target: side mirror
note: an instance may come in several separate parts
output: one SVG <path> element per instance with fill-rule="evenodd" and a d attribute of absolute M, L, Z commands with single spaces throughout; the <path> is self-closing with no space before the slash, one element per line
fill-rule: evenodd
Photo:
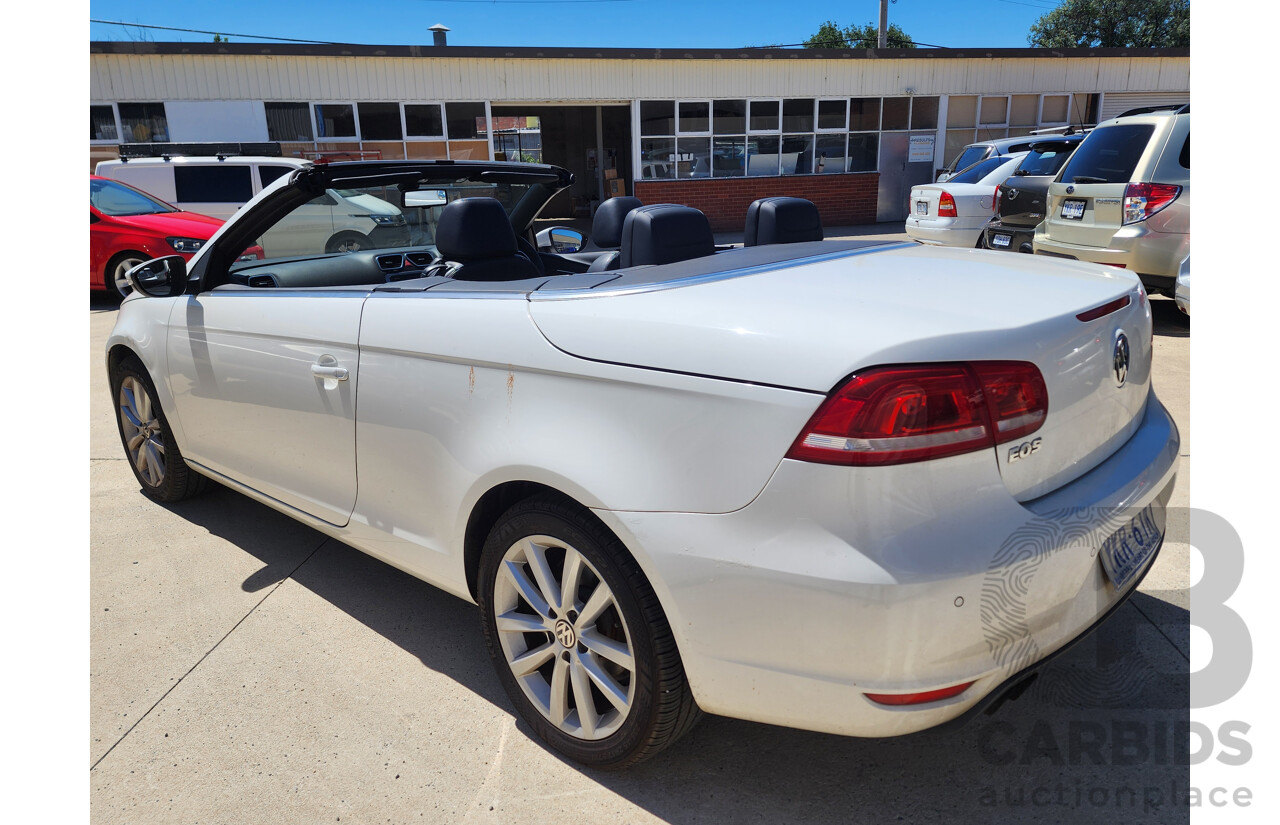
<path fill-rule="evenodd" d="M 553 252 L 558 254 L 578 252 L 584 247 L 586 238 L 582 232 L 567 227 L 555 226 L 537 233 L 537 244 L 539 249 Z"/>
<path fill-rule="evenodd" d="M 129 270 L 126 277 L 135 292 L 153 297 L 173 297 L 185 293 L 187 286 L 187 274 L 186 261 L 182 255 L 171 255 L 148 261 Z"/>

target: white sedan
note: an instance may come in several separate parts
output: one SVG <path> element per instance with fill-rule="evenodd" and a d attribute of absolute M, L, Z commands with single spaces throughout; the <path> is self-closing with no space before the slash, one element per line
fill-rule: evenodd
<path fill-rule="evenodd" d="M 1027 152 L 988 158 L 972 165 L 945 182 L 916 186 L 911 189 L 905 233 L 914 240 L 925 244 L 973 248 L 982 246 L 983 231 L 995 212 L 994 198 L 996 190 L 1013 172 Z"/>
<path fill-rule="evenodd" d="M 762 223 L 753 246 L 717 251 L 705 216 L 689 207 L 649 204 L 626 213 L 616 259 L 530 253 L 533 217 L 573 179 L 564 169 L 524 164 L 401 161 L 322 165 L 280 180 L 240 211 L 187 264 L 176 255 L 136 267 L 105 353 L 123 446 L 145 496 L 167 503 L 198 493 L 210 478 L 477 605 L 489 653 L 514 707 L 549 747 L 589 765 L 627 767 L 673 743 L 705 712 L 830 733 L 875 737 L 906 734 L 975 713 L 1093 627 L 1132 594 L 1160 549 L 1180 439 L 1151 387 L 1152 312 L 1137 276 L 1124 270 L 1031 256 L 983 256 L 916 244 L 780 239 Z M 240 250 L 330 188 L 375 192 L 406 211 L 433 209 L 434 244 L 239 263 Z M 421 192 L 470 192 L 445 206 Z"/>

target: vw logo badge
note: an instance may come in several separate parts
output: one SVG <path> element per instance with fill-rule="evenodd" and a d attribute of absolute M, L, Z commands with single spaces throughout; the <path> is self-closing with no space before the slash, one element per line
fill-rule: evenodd
<path fill-rule="evenodd" d="M 555 624 L 554 629 L 554 634 L 558 642 L 566 649 L 576 646 L 577 642 L 576 635 L 574 630 L 570 623 L 563 619 L 559 619 Z"/>
<path fill-rule="evenodd" d="M 1126 335 L 1122 332 L 1117 332 L 1116 340 L 1113 355 L 1113 368 L 1116 380 L 1116 386 L 1121 387 L 1125 384 L 1130 361 L 1130 349 Z"/>
<path fill-rule="evenodd" d="M 1066 194 L 1073 194 L 1075 190 L 1073 185 L 1068 185 L 1066 188 Z"/>

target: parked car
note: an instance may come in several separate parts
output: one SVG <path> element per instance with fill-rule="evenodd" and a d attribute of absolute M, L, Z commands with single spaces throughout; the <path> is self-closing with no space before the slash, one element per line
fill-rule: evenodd
<path fill-rule="evenodd" d="M 1179 309 L 1185 314 L 1189 316 L 1190 296 L 1190 256 L 1188 255 L 1181 263 L 1176 279 L 1175 292 L 1175 302 Z"/>
<path fill-rule="evenodd" d="M 151 259 L 177 253 L 189 260 L 224 222 L 218 219 L 185 211 L 130 186 L 90 175 L 90 289 L 97 291 L 103 290 L 121 299 L 130 289 L 126 276 L 128 270 Z M 257 255 L 257 249 L 247 254 Z"/>
<path fill-rule="evenodd" d="M 997 187 L 995 199 L 995 214 L 984 230 L 985 247 L 1032 253 L 1034 229 L 1044 219 L 1046 194 L 1050 183 L 1082 140 L 1084 135 L 1077 134 L 1035 143 L 1008 179 Z"/>
<path fill-rule="evenodd" d="M 935 182 L 940 183 L 950 180 L 958 171 L 962 171 L 987 158 L 1006 156 L 1028 151 L 1032 144 L 1043 138 L 1033 135 L 1010 138 L 1004 138 L 981 141 L 965 146 L 938 176 Z"/>
<path fill-rule="evenodd" d="M 1180 437 L 1151 387 L 1152 310 L 1132 273 L 1023 255 L 974 255 L 964 250 L 852 239 L 757 244 L 717 251 L 707 218 L 691 207 L 651 204 L 625 212 L 617 270 L 584 273 L 544 253 L 542 271 L 519 251 L 540 208 L 573 181 L 565 170 L 525 163 L 379 162 L 315 166 L 263 193 L 232 218 L 189 263 L 178 255 L 145 264 L 130 274 L 137 291 L 123 302 L 105 354 L 124 452 L 144 494 L 169 503 L 198 493 L 210 478 L 477 605 L 490 657 L 514 707 L 549 746 L 576 761 L 621 768 L 653 755 L 688 731 L 701 712 L 853 736 L 894 736 L 924 729 L 975 712 L 1098 623 L 1134 592 L 1163 539 Z M 440 209 L 434 246 L 235 262 L 244 242 L 267 233 L 321 190 L 396 188 L 409 208 Z M 489 195 L 414 208 L 415 194 L 465 184 Z"/>
<path fill-rule="evenodd" d="M 1189 253 L 1190 221 L 1190 120 L 1189 105 L 1172 110 L 1119 117 L 1099 125 L 1084 140 L 1049 188 L 1047 216 L 1036 230 L 1033 242 L 1034 253 L 1101 263 L 1137 272 L 1149 292 L 1173 296 L 1179 264 Z"/>
<path fill-rule="evenodd" d="M 995 188 L 1012 174 L 1026 153 L 994 156 L 978 162 L 953 177 L 944 184 L 928 184 L 915 186 L 911 190 L 905 229 L 907 235 L 920 243 L 973 248 L 983 246 L 983 230 L 994 215 Z"/>

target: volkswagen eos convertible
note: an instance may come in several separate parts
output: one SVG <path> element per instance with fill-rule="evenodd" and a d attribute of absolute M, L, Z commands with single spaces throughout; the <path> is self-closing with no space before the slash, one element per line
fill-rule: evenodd
<path fill-rule="evenodd" d="M 612 199 L 599 210 L 592 252 L 537 249 L 532 220 L 571 175 L 543 165 L 437 161 L 315 165 L 282 178 L 244 207 L 188 263 L 176 255 L 137 266 L 105 354 L 123 444 L 144 494 L 164 503 L 192 496 L 213 479 L 478 606 L 489 652 L 513 705 L 550 747 L 580 762 L 619 769 L 674 743 L 704 713 L 861 737 L 897 736 L 955 720 L 986 705 L 1097 624 L 1132 593 L 1158 553 L 1176 468 L 1179 433 L 1151 389 L 1152 315 L 1136 276 L 1099 265 L 970 249 L 823 240 L 812 203 L 774 198 L 752 204 L 744 248 L 716 249 L 706 218 L 694 208 Z M 315 213 L 304 207 L 330 189 L 381 198 L 404 215 L 411 245 L 327 254 L 322 239 L 311 254 L 240 261 L 241 251 Z"/>

